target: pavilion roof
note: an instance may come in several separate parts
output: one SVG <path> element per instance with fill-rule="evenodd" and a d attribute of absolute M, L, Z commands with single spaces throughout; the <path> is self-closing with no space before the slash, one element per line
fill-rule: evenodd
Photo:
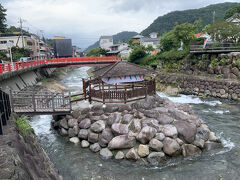
<path fill-rule="evenodd" d="M 93 73 L 95 76 L 106 77 L 126 76 L 135 75 L 144 75 L 150 73 L 154 73 L 154 71 L 150 69 L 142 67 L 138 65 L 125 61 L 119 61 L 115 63 L 104 67 L 94 71 Z"/>

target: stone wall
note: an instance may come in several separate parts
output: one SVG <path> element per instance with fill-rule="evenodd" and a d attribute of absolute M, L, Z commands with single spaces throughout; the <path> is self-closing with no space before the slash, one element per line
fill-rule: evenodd
<path fill-rule="evenodd" d="M 222 98 L 226 99 L 235 100 L 240 100 L 240 82 L 236 80 L 231 80 L 203 77 L 192 76 L 188 75 L 170 74 L 159 74 L 157 79 L 158 83 L 165 84 L 174 85 L 174 87 L 178 86 L 180 90 L 180 93 L 191 94 L 203 96 L 208 95 L 214 97 Z"/>

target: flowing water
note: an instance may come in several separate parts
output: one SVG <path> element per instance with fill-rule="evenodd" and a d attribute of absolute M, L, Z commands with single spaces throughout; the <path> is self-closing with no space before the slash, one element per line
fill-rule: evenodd
<path fill-rule="evenodd" d="M 209 98 L 205 99 L 201 99 L 195 96 L 180 95 L 179 97 L 168 97 L 170 100 L 180 103 L 190 103 L 192 107 L 199 116 L 217 135 L 223 142 L 224 148 L 217 152 L 203 153 L 200 157 L 193 159 L 175 159 L 166 165 L 161 167 L 150 167 L 127 161 L 103 160 L 96 154 L 92 153 L 85 149 L 80 148 L 80 146 L 71 144 L 64 138 L 57 134 L 54 130 L 50 130 L 50 122 L 52 118 L 51 116 L 36 116 L 32 118 L 31 123 L 41 144 L 58 170 L 65 180 L 83 180 L 87 179 L 116 180 L 176 180 L 189 180 L 193 179 L 206 180 L 236 180 L 240 179 L 240 104 L 236 102 Z M 69 87 L 75 87 L 76 91 L 80 90 L 75 86 L 81 86 L 81 77 L 87 77 L 86 70 L 89 68 L 79 68 L 67 74 L 66 78 L 62 81 Z M 158 94 L 163 97 L 167 97 L 167 96 L 159 92 Z"/>

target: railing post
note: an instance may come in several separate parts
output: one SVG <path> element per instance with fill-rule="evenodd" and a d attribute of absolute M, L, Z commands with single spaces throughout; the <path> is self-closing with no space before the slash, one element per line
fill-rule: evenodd
<path fill-rule="evenodd" d="M 84 79 L 82 78 L 83 87 L 84 97 L 85 101 L 87 96 L 86 88 L 86 84 Z"/>
<path fill-rule="evenodd" d="M 92 95 L 91 82 L 90 80 L 89 85 L 89 103 L 92 104 L 92 96 L 91 98 Z"/>
<path fill-rule="evenodd" d="M 3 131 L 2 118 L 2 113 L 0 113 L 0 135 L 3 135 Z"/>
<path fill-rule="evenodd" d="M 65 106 L 65 102 L 64 93 L 62 91 L 62 101 L 63 99 L 62 103 L 63 101 L 63 106 Z"/>
<path fill-rule="evenodd" d="M 54 94 L 52 92 L 52 104 L 53 112 L 55 112 L 55 108 L 54 99 Z"/>
<path fill-rule="evenodd" d="M 145 81 L 145 98 L 147 98 L 147 86 Z"/>
<path fill-rule="evenodd" d="M 36 111 L 36 106 L 35 97 L 35 93 L 33 91 L 32 97 L 33 109 L 35 113 Z"/>
<path fill-rule="evenodd" d="M 9 90 L 10 94 L 10 106 L 12 110 L 12 112 L 16 112 L 14 111 L 13 98 L 13 94 L 11 89 Z"/>
<path fill-rule="evenodd" d="M 127 102 L 127 95 L 126 86 L 124 86 L 124 104 L 128 103 Z"/>
<path fill-rule="evenodd" d="M 71 96 L 71 92 L 69 90 L 69 99 L 70 111 L 72 111 Z"/>

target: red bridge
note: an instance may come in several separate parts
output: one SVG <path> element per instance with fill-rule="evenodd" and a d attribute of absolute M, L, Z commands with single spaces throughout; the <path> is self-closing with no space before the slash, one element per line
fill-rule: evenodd
<path fill-rule="evenodd" d="M 30 70 L 40 68 L 52 68 L 70 66 L 81 65 L 88 66 L 101 65 L 105 65 L 113 63 L 120 60 L 120 58 L 118 57 L 113 56 L 111 57 L 74 57 L 64 58 L 46 59 L 36 60 L 24 62 L 4 63 L 0 63 L 0 76 L 5 73 L 15 72 L 25 70 Z"/>

